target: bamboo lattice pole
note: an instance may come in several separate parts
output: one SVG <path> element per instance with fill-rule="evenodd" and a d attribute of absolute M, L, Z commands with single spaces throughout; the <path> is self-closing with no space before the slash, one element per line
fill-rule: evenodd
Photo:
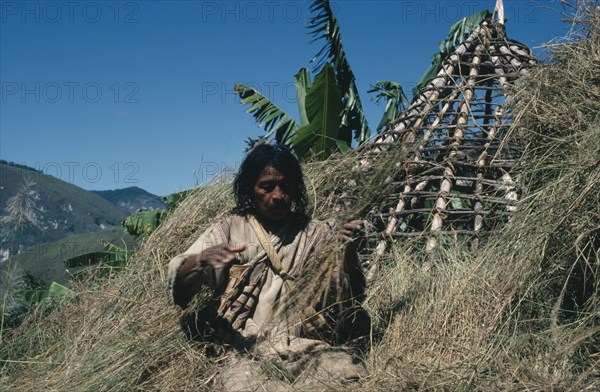
<path fill-rule="evenodd" d="M 397 141 L 398 135 L 408 129 L 415 129 L 420 127 L 429 111 L 433 108 L 435 100 L 439 97 L 439 92 L 446 87 L 449 78 L 455 69 L 453 63 L 460 61 L 460 56 L 467 52 L 477 41 L 477 37 L 483 27 L 478 26 L 464 42 L 456 48 L 455 52 L 450 57 L 436 77 L 430 83 L 432 87 L 423 93 L 407 111 L 406 117 L 412 118 L 415 115 L 416 120 L 409 128 L 406 121 L 400 120 L 393 129 L 393 132 L 386 132 L 376 139 L 374 143 L 377 147 L 375 154 L 382 152 L 381 146 L 391 144 Z M 367 276 L 367 280 L 373 277 L 377 268 L 377 260 L 385 251 L 387 247 L 387 241 L 386 236 L 392 233 L 397 227 L 399 222 L 397 218 L 391 218 L 386 227 L 383 233 L 383 237 L 376 247 L 375 253 L 375 257 L 371 262 Z M 393 211 L 399 212 L 403 210 L 405 206 L 405 200 L 401 198 Z M 416 135 L 413 131 L 411 135 L 403 141 L 408 144 L 415 140 Z M 404 190 L 406 193 L 412 191 L 408 182 Z M 361 166 L 368 165 L 368 160 L 361 160 Z M 427 183 L 422 183 L 423 188 Z M 417 117 L 419 113 L 422 115 Z"/>
<path fill-rule="evenodd" d="M 505 17 L 504 13 L 503 0 L 496 0 L 495 8 L 494 9 L 493 14 L 497 15 L 497 22 L 502 25 L 504 25 L 504 21 Z"/>
<path fill-rule="evenodd" d="M 483 225 L 483 203 L 481 197 L 483 194 L 484 172 L 486 161 L 488 157 L 488 151 L 495 137 L 505 111 L 505 106 L 498 106 L 494 112 L 495 122 L 489 130 L 485 144 L 483 146 L 483 150 L 477 160 L 477 178 L 476 178 L 474 194 L 477 198 L 476 202 L 474 204 L 474 210 L 476 213 L 473 224 L 473 229 L 475 233 L 475 237 L 472 241 L 471 249 L 474 251 L 479 248 L 479 233 L 481 232 Z"/>
<path fill-rule="evenodd" d="M 481 45 L 476 48 L 468 78 L 463 93 L 463 101 L 460 106 L 460 116 L 458 117 L 457 126 L 454 133 L 450 152 L 446 159 L 444 177 L 440 186 L 439 195 L 435 203 L 435 207 L 430 232 L 440 231 L 442 227 L 445 217 L 445 213 L 448 201 L 448 196 L 451 192 L 454 180 L 455 169 L 451 162 L 458 152 L 469 117 L 470 102 L 473 97 L 473 86 L 475 85 L 479 71 L 479 66 L 481 62 L 481 53 L 485 49 Z M 432 236 L 427 240 L 426 251 L 430 252 L 435 248 L 437 241 L 436 236 Z M 465 79 L 460 79 L 463 84 Z"/>

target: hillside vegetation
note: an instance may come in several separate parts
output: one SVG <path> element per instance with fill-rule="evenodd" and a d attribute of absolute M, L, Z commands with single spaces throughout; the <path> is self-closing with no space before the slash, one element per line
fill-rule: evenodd
<path fill-rule="evenodd" d="M 103 198 L 67 182 L 27 167 L 0 163 L 0 212 L 2 227 L 0 234 L 1 247 L 4 257 L 8 256 L 7 250 L 12 255 L 35 244 L 55 241 L 72 234 L 91 232 L 114 226 L 120 225 L 127 213 Z M 26 204 L 28 211 L 21 211 Z"/>
<path fill-rule="evenodd" d="M 381 331 L 364 357 L 371 376 L 351 385 L 333 385 L 327 380 L 320 380 L 327 390 L 600 390 L 600 115 L 600 15 L 594 10 L 581 16 L 579 36 L 553 47 L 549 64 L 537 68 L 516 94 L 515 125 L 510 135 L 525 146 L 519 179 L 525 192 L 514 218 L 475 255 L 458 246 L 441 248 L 429 257 L 410 241 L 396 244 L 391 250 L 390 261 L 371 286 L 365 306 L 374 320 L 374 331 Z M 164 285 L 167 260 L 186 249 L 207 225 L 232 206 L 229 184 L 216 184 L 198 190 L 184 201 L 137 252 L 123 273 L 108 281 L 80 286 L 78 298 L 48 314 L 40 310 L 4 340 L 0 349 L 0 389 L 25 391 L 50 390 L 153 390 L 160 391 L 211 390 L 211 383 L 220 366 L 227 363 L 226 353 L 215 352 L 212 346 L 188 342 L 177 324 L 181 312 L 173 306 Z M 354 157 L 348 157 L 305 166 L 311 198 L 318 218 L 343 217 L 356 211 L 332 211 L 332 190 L 352 175 L 348 170 Z M 367 197 L 385 186 L 378 176 L 356 179 L 361 197 Z M 420 267 L 426 258 L 434 264 L 428 273 Z"/>
<path fill-rule="evenodd" d="M 56 241 L 34 245 L 13 257 L 13 262 L 23 270 L 29 273 L 36 282 L 45 285 L 54 281 L 67 286 L 70 281 L 70 276 L 65 266 L 64 261 L 73 257 L 91 252 L 104 250 L 106 242 L 112 243 L 120 247 L 133 251 L 137 246 L 135 239 L 124 231 L 123 227 L 116 227 L 109 229 L 88 233 L 74 234 Z"/>

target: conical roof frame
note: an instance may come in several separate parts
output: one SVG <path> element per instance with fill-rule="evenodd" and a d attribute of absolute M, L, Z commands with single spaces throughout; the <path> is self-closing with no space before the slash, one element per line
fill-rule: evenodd
<path fill-rule="evenodd" d="M 404 112 L 362 152 L 361 164 L 367 168 L 374 159 L 385 159 L 392 150 L 403 159 L 397 165 L 398 169 L 390 180 L 390 192 L 380 206 L 369 213 L 368 219 L 379 234 L 376 241 L 370 241 L 370 251 L 379 256 L 384 253 L 390 242 L 405 237 L 421 237 L 426 239 L 426 251 L 432 251 L 444 236 L 456 241 L 460 238 L 469 240 L 472 248 L 477 249 L 482 238 L 488 236 L 509 218 L 514 209 L 518 194 L 514 177 L 513 167 L 520 154 L 519 146 L 506 144 L 504 138 L 513 121 L 511 109 L 513 102 L 512 87 L 537 61 L 525 45 L 506 37 L 504 25 L 490 19 L 480 24 L 454 51 L 444 62 L 441 70 L 415 98 L 409 108 Z M 403 153 L 397 154 L 399 148 Z"/>

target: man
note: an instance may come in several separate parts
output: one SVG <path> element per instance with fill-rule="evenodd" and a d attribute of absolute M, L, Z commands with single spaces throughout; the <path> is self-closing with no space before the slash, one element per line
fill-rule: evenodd
<path fill-rule="evenodd" d="M 329 304 L 326 300 L 314 301 L 310 298 L 299 307 L 295 305 L 302 300 L 302 293 L 308 286 L 316 287 L 310 279 L 321 266 L 318 257 L 333 236 L 327 224 L 309 219 L 307 195 L 300 164 L 286 147 L 263 144 L 253 149 L 243 162 L 234 182 L 236 206 L 232 214 L 223 218 L 204 232 L 187 251 L 171 260 L 168 277 L 175 303 L 184 308 L 205 284 L 220 294 L 218 308 L 213 314 L 220 337 L 240 350 L 275 354 L 288 359 L 290 353 L 326 351 L 332 347 L 318 338 L 337 328 L 329 320 L 341 314 L 339 307 L 352 302 L 352 298 L 363 295 L 365 281 L 357 258 L 357 246 L 362 229 L 362 221 L 356 220 L 345 223 L 337 236 L 344 245 L 342 260 L 336 260 L 326 274 L 328 293 L 322 297 L 332 299 Z M 365 374 L 361 365 L 350 365 L 350 372 L 361 374 L 340 377 L 351 378 Z M 305 370 L 294 365 L 289 378 L 294 379 Z"/>

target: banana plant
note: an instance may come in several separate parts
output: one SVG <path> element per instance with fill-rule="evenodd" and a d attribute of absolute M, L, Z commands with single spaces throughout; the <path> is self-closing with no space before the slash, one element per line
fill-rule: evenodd
<path fill-rule="evenodd" d="M 139 211 L 125 218 L 122 224 L 129 234 L 138 237 L 142 237 L 150 235 L 166 218 L 168 214 L 165 210 L 152 210 L 150 211 Z"/>
<path fill-rule="evenodd" d="M 247 111 L 252 114 L 256 121 L 266 132 L 260 141 L 270 141 L 274 139 L 279 143 L 290 146 L 301 160 L 314 159 L 324 159 L 335 151 L 347 151 L 355 140 L 359 144 L 367 142 L 371 134 L 363 111 L 354 76 L 347 59 L 341 40 L 339 24 L 331 9 L 329 1 L 317 0 L 312 3 L 310 10 L 314 15 L 308 22 L 309 34 L 313 36 L 313 41 L 325 40 L 325 44 L 311 60 L 314 64 L 313 71 L 315 75 L 313 84 L 308 68 L 302 68 L 294 75 L 300 123 L 268 99 L 258 91 L 242 84 L 236 85 L 236 90 L 241 99 L 241 103 L 250 106 Z M 249 143 L 255 143 L 258 139 L 249 139 Z"/>
<path fill-rule="evenodd" d="M 120 247 L 109 242 L 104 243 L 105 250 L 92 252 L 76 256 L 68 259 L 63 262 L 68 269 L 73 269 L 72 274 L 77 275 L 92 266 L 99 266 L 106 267 L 111 270 L 122 270 L 128 262 L 132 254 L 126 249 Z"/>
<path fill-rule="evenodd" d="M 262 140 L 273 138 L 279 143 L 289 146 L 301 160 L 305 161 L 309 159 L 323 159 L 337 151 L 345 151 L 350 148 L 351 140 L 342 139 L 341 114 L 343 107 L 342 95 L 337 83 L 334 68 L 327 62 L 315 77 L 314 84 L 310 79 L 309 69 L 303 68 L 294 76 L 300 121 L 299 123 L 256 90 L 241 84 L 236 85 L 236 90 L 240 96 L 242 104 L 251 105 L 247 111 L 253 115 L 258 124 L 264 128 L 266 132 Z"/>
<path fill-rule="evenodd" d="M 130 253 L 126 250 L 115 245 L 107 242 L 103 251 L 90 252 L 64 260 L 65 266 L 70 269 L 73 276 L 78 276 L 89 270 L 93 266 L 98 266 L 107 267 L 110 271 L 123 269 L 130 257 Z M 78 294 L 70 289 L 54 281 L 53 281 L 47 289 L 36 283 L 32 284 L 30 288 L 25 289 L 20 292 L 21 297 L 27 302 L 29 306 L 38 305 L 51 305 L 63 300 L 75 298 Z"/>
<path fill-rule="evenodd" d="M 169 214 L 175 210 L 175 208 L 195 189 L 190 189 L 168 195 L 162 198 L 166 205 L 166 209 L 164 210 L 138 211 L 132 215 L 126 217 L 122 224 L 129 234 L 140 238 L 148 236 L 157 229 L 160 224 L 165 221 Z"/>
<path fill-rule="evenodd" d="M 44 305 L 50 305 L 60 300 L 71 299 L 76 297 L 77 295 L 74 291 L 54 281 L 53 281 L 47 289 L 35 288 L 37 289 L 26 289 L 21 291 L 20 294 L 30 307 L 39 304 Z"/>
<path fill-rule="evenodd" d="M 109 242 L 104 242 L 104 250 L 91 252 L 75 256 L 63 261 L 72 280 L 73 279 L 79 280 L 93 278 L 94 280 L 110 278 L 116 273 L 123 271 L 132 256 L 132 252 L 126 248 L 122 248 Z"/>

